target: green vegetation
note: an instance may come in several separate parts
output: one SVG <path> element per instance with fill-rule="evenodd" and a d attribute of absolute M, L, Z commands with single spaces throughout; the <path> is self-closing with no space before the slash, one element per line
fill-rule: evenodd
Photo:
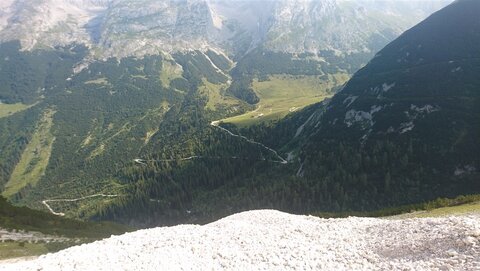
<path fill-rule="evenodd" d="M 257 109 L 248 113 L 222 120 L 224 123 L 231 123 L 241 127 L 247 126 L 261 122 L 276 120 L 284 118 L 287 114 L 297 111 L 308 105 L 320 102 L 332 96 L 334 88 L 345 83 L 349 75 L 343 74 L 327 76 L 328 80 L 315 76 L 271 75 L 268 80 L 260 81 L 256 78 L 253 82 L 252 87 L 256 94 L 261 99 L 257 105 Z"/>
<path fill-rule="evenodd" d="M 241 101 L 233 97 L 227 96 L 226 97 L 225 92 L 228 86 L 227 84 L 214 84 L 204 79 L 203 79 L 201 84 L 198 89 L 199 93 L 208 97 L 208 101 L 205 107 L 209 110 L 214 111 L 218 110 L 222 108 L 228 108 L 231 110 L 237 107 L 237 108 L 241 106 Z"/>
<path fill-rule="evenodd" d="M 3 85 L 0 89 L 0 100 L 6 103 L 11 104 L 20 103 L 28 105 L 34 104 L 47 94 L 52 95 L 60 91 L 64 91 L 68 84 L 67 78 L 70 76 L 72 67 L 83 59 L 88 50 L 83 46 L 77 46 L 62 48 L 58 48 L 55 50 L 40 50 L 32 52 L 26 52 L 20 51 L 20 45 L 18 41 L 0 44 L 0 81 Z"/>
<path fill-rule="evenodd" d="M 443 217 L 453 215 L 462 215 L 469 214 L 480 213 L 480 195 L 470 195 L 468 196 L 460 196 L 454 199 L 449 199 L 441 198 L 431 202 L 426 203 L 416 208 L 412 209 L 413 211 L 409 213 L 405 213 L 395 217 L 401 218 L 418 217 Z"/>
<path fill-rule="evenodd" d="M 448 20 L 443 19 L 436 13 L 432 22 L 425 21 L 420 27 L 407 32 L 387 47 L 363 69 L 352 78 L 342 91 L 333 97 L 327 105 L 318 104 L 291 115 L 276 125 L 253 125 L 240 130 L 231 125 L 226 127 L 277 150 L 285 157 L 293 150 L 297 154 L 288 165 L 280 165 L 267 162 L 266 155 L 246 142 L 220 131 L 212 133 L 199 128 L 205 121 L 201 114 L 202 101 L 191 99 L 181 109 L 182 122 L 160 127 L 172 131 L 171 137 L 177 137 L 180 143 L 162 147 L 167 138 L 163 136 L 147 157 L 182 157 L 193 155 L 225 158 L 165 163 L 150 163 L 143 167 L 127 168 L 123 179 L 130 180 L 135 196 L 126 197 L 103 213 L 104 217 L 140 218 L 155 212 L 157 220 L 165 223 L 210 220 L 243 210 L 261 208 L 272 208 L 297 213 L 364 213 L 391 208 L 390 215 L 416 209 L 410 205 L 431 201 L 441 197 L 453 198 L 459 195 L 479 194 L 480 190 L 479 176 L 480 96 L 478 36 L 471 36 L 472 27 L 480 33 L 480 25 L 475 12 L 479 10 L 480 4 L 474 1 L 459 1 L 458 5 L 449 6 Z M 254 79 L 258 78 L 256 84 L 266 81 L 279 69 L 285 74 L 320 75 L 318 63 L 303 64 L 283 55 L 267 54 L 270 58 L 264 60 L 261 53 L 251 58 L 251 63 L 239 62 L 232 72 L 232 95 L 245 98 Z M 455 42 L 445 42 L 445 37 L 456 37 Z M 405 210 L 398 210 L 398 206 L 407 206 Z M 476 9 L 464 7 L 475 4 Z M 233 155 L 238 159 L 225 159 Z"/>
<path fill-rule="evenodd" d="M 164 87 L 169 87 L 171 83 L 174 79 L 177 79 L 182 77 L 182 68 L 172 60 L 173 61 L 165 61 L 162 63 L 162 67 L 160 75 L 160 79 Z"/>
<path fill-rule="evenodd" d="M 100 78 L 92 80 L 86 81 L 85 84 L 94 84 L 106 86 L 111 86 L 109 87 L 113 86 L 108 82 L 107 78 L 103 77 Z"/>
<path fill-rule="evenodd" d="M 195 51 L 192 53 L 178 53 L 173 55 L 176 62 L 182 66 L 183 70 L 183 77 L 188 80 L 192 84 L 198 84 L 198 81 L 204 78 L 213 84 L 226 83 L 229 79 L 227 75 L 223 72 L 215 68 L 205 54 L 200 51 Z"/>
<path fill-rule="evenodd" d="M 473 202 L 475 203 L 462 204 L 464 205 L 449 207 L 444 207 L 423 212 L 417 212 L 410 215 L 401 216 L 404 217 L 443 217 L 453 215 L 460 215 L 478 213 L 480 212 L 480 202 Z"/>
<path fill-rule="evenodd" d="M 6 118 L 0 118 L 0 144 L 1 148 L 0 155 L 0 185 L 3 185 L 9 181 L 11 173 L 20 159 L 27 144 L 35 130 L 35 125 L 39 120 L 42 114 L 41 106 L 36 106 Z"/>
<path fill-rule="evenodd" d="M 44 243 L 29 243 L 9 242 L 0 243 L 0 260 L 15 258 L 33 256 L 37 256 L 51 252 Z"/>
<path fill-rule="evenodd" d="M 214 65 L 220 69 L 225 72 L 229 71 L 232 67 L 233 65 L 232 61 L 223 55 L 218 53 L 211 50 L 209 50 L 205 53 L 214 64 Z"/>
<path fill-rule="evenodd" d="M 458 24 L 480 32 L 480 24 L 469 6 L 473 4 L 478 11 L 480 4 L 473 1 L 459 1 L 463 4 L 449 6 L 445 11 L 436 13 L 427 21 L 410 30 L 389 45 L 365 67 L 355 74 L 342 91 L 333 97 L 326 110 L 321 104 L 313 111 L 301 112 L 303 123 L 313 114 L 315 120 L 305 126 L 295 145 L 300 161 L 296 175 L 302 179 L 302 185 L 290 185 L 299 198 L 298 211 L 319 206 L 330 212 L 353 211 L 367 211 L 428 201 L 441 197 L 452 197 L 480 192 L 480 161 L 478 140 L 480 136 L 480 79 L 475 75 L 480 72 L 478 44 L 478 36 L 472 37 L 471 30 L 458 31 Z M 284 147 L 277 144 L 284 135 L 294 137 L 290 131 L 302 126 L 302 121 L 292 120 L 282 126 L 288 131 L 262 132 L 271 146 Z M 445 37 L 456 36 L 455 42 L 445 42 Z"/>
<path fill-rule="evenodd" d="M 116 224 L 109 222 L 86 222 L 67 219 L 59 217 L 43 212 L 34 210 L 24 207 L 17 207 L 13 206 L 0 196 L 0 228 L 9 230 L 22 231 L 33 231 L 57 237 L 66 237 L 71 239 L 65 241 L 48 243 L 42 242 L 34 243 L 11 241 L 0 244 L 0 259 L 40 255 L 50 252 L 54 252 L 71 246 L 108 237 L 113 234 L 118 235 L 134 229 L 125 226 Z"/>
<path fill-rule="evenodd" d="M 54 140 L 51 130 L 53 123 L 53 116 L 56 112 L 52 109 L 47 109 L 39 122 L 35 131 L 25 149 L 20 159 L 12 173 L 9 181 L 5 185 L 5 189 L 2 194 L 3 196 L 8 198 L 27 186 L 35 186 L 36 184 L 45 173 L 49 161 Z"/>
<path fill-rule="evenodd" d="M 21 103 L 11 104 L 6 104 L 0 103 L 0 118 L 7 117 L 18 112 L 23 111 L 29 108 L 29 106 Z"/>
<path fill-rule="evenodd" d="M 340 57 L 331 51 L 296 55 L 259 49 L 250 51 L 231 68 L 227 59 L 211 52 L 206 55 L 199 51 L 174 54 L 171 58 L 152 56 L 95 62 L 74 76 L 70 68 L 84 56 L 81 49 L 68 48 L 36 53 L 21 52 L 13 44 L 0 48 L 0 85 L 11 86 L 0 90 L 0 99 L 9 103 L 31 104 L 44 96 L 42 104 L 0 119 L 0 181 L 2 185 L 39 161 L 22 157 L 38 134 L 34 126 L 47 108 L 56 108 L 55 120 L 50 130 L 55 139 L 44 177 L 34 186 L 16 190 L 10 198 L 13 203 L 45 210 L 41 202 L 46 199 L 73 199 L 102 193 L 118 195 L 111 198 L 97 198 L 73 202 L 52 202 L 52 208 L 73 218 L 111 220 L 144 226 L 205 222 L 246 209 L 272 208 L 295 213 L 362 213 L 431 201 L 439 198 L 480 193 L 480 146 L 479 39 L 470 32 L 480 32 L 477 8 L 465 8 L 450 20 L 438 19 L 405 33 L 356 74 L 342 90 L 327 102 L 306 106 L 330 96 L 366 59 L 353 54 Z M 211 121 L 236 115 L 255 106 L 259 110 L 237 118 L 235 124 L 223 122 L 225 128 L 271 147 L 290 160 L 289 164 L 280 164 L 272 152 L 258 144 L 210 125 Z M 467 5 L 480 5 L 474 1 L 460 1 L 448 7 L 455 9 Z M 10 55 L 19 64 L 7 65 L 2 57 Z M 257 121 L 277 118 L 292 113 L 275 123 Z M 85 84 L 99 79 L 110 84 Z M 458 24 L 444 25 L 458 19 Z M 438 31 L 429 29 L 433 23 Z"/>
<path fill-rule="evenodd" d="M 74 76 L 69 73 L 62 78 L 62 74 L 56 74 L 59 78 L 49 74 L 44 80 L 52 84 L 42 103 L 29 109 L 6 118 L 0 119 L 0 185 L 6 185 L 4 195 L 8 196 L 12 202 L 47 211 L 40 201 L 47 199 L 63 198 L 70 199 L 101 193 L 122 195 L 126 193 L 116 180 L 120 169 L 138 157 L 138 153 L 153 137 L 163 119 L 165 113 L 173 106 L 181 104 L 184 94 L 174 91 L 170 88 L 163 88 L 160 79 L 163 58 L 159 56 L 142 59 L 126 58 L 119 63 L 114 59 L 92 64 L 86 69 Z M 53 208 L 70 216 L 88 219 L 105 205 L 111 204 L 109 200 L 96 198 L 75 203 L 52 203 Z M 41 111 L 54 113 L 46 108 L 55 108 L 55 123 Z M 6 78 L 2 83 L 11 84 Z M 23 55 L 26 59 L 32 57 Z"/>
<path fill-rule="evenodd" d="M 453 198 L 439 198 L 435 200 L 423 203 L 406 205 L 388 208 L 367 212 L 346 212 L 328 213 L 324 212 L 314 213 L 312 215 L 328 218 L 338 218 L 351 216 L 366 217 L 376 217 L 399 218 L 430 217 L 443 217 L 453 215 L 462 215 L 467 214 L 480 213 L 480 195 L 472 195 L 462 196 L 464 195 Z"/>
<path fill-rule="evenodd" d="M 59 217 L 45 212 L 34 210 L 24 207 L 19 207 L 13 206 L 2 197 L 0 197 L 0 228 L 15 230 L 35 231 L 50 235 L 58 236 L 62 236 L 70 238 L 76 238 L 99 239 L 108 237 L 113 234 L 120 234 L 133 229 L 129 227 L 105 221 L 106 222 L 86 222 Z"/>

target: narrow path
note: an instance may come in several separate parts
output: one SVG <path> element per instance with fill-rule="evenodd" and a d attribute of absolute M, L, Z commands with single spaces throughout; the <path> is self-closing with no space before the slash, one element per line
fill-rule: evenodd
<path fill-rule="evenodd" d="M 147 165 L 147 162 L 169 162 L 180 161 L 184 161 L 196 159 L 210 158 L 212 157 L 194 156 L 189 156 L 191 157 L 172 159 L 174 158 L 168 159 L 159 159 L 153 160 L 155 159 L 149 160 L 138 158 L 134 159 L 134 162 L 138 163 L 136 164 Z"/>
<path fill-rule="evenodd" d="M 274 163 L 281 163 L 281 161 L 277 161 L 267 160 L 265 158 L 259 159 L 245 158 L 234 156 L 229 157 L 219 156 L 191 156 L 186 158 L 166 159 L 152 159 L 148 160 L 139 158 L 134 159 L 134 162 L 140 165 L 144 165 L 146 166 L 148 162 L 165 162 L 184 161 L 196 159 L 247 159 L 251 161 L 268 161 Z"/>
<path fill-rule="evenodd" d="M 277 151 L 264 145 L 264 144 L 260 143 L 241 135 L 235 134 L 229 130 L 220 126 L 218 121 L 211 122 L 211 126 L 215 127 L 221 130 L 234 137 L 240 138 L 252 144 L 258 145 L 265 149 L 274 154 L 277 160 L 268 160 L 273 163 L 288 164 L 288 161 L 279 155 Z M 165 162 L 184 161 L 196 159 L 241 159 L 243 158 L 234 156 L 230 157 L 210 156 L 198 156 L 194 155 L 196 156 L 191 156 L 183 158 L 165 159 L 152 159 L 150 160 L 139 158 L 134 159 L 134 162 L 140 165 L 144 165 L 146 166 L 148 162 Z M 258 161 L 267 161 L 264 159 L 258 159 Z"/>
<path fill-rule="evenodd" d="M 238 137 L 243 139 L 248 142 L 252 144 L 255 144 L 260 146 L 272 153 L 277 157 L 279 161 L 272 161 L 275 162 L 283 164 L 287 164 L 289 162 L 286 160 L 278 154 L 278 152 L 271 148 L 270 148 L 259 142 L 257 142 L 253 140 L 241 135 L 235 134 L 229 130 L 220 126 L 220 122 L 218 121 L 213 121 L 212 123 L 211 121 L 211 126 L 215 127 L 225 132 L 234 137 Z"/>
<path fill-rule="evenodd" d="M 53 214 L 59 216 L 65 216 L 65 213 L 59 212 L 55 212 L 48 203 L 49 202 L 74 202 L 91 198 L 98 197 L 107 197 L 111 198 L 119 196 L 118 195 L 98 194 L 94 194 L 96 195 L 92 195 L 74 199 L 52 199 L 44 200 L 43 199 L 42 204 L 46 206 L 49 211 Z"/>

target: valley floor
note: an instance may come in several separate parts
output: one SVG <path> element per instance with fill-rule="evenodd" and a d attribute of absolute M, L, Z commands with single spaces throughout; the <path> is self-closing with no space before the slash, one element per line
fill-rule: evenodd
<path fill-rule="evenodd" d="M 352 217 L 343 219 L 323 219 L 318 217 L 293 215 L 271 210 L 261 210 L 240 213 L 203 226 L 187 225 L 142 230 L 67 249 L 54 254 L 45 255 L 35 259 L 0 265 L 0 270 L 177 270 L 216 270 L 220 269 L 237 270 L 275 269 L 356 270 L 479 270 L 480 262 L 480 214 L 476 212 L 463 215 L 445 217 L 385 219 Z"/>

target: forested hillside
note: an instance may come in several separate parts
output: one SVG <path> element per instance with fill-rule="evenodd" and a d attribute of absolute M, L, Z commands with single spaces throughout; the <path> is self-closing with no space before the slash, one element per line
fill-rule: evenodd
<path fill-rule="evenodd" d="M 378 53 L 379 49 L 400 32 L 401 26 L 382 17 L 375 18 L 333 1 L 323 9 L 324 19 L 344 8 L 362 20 L 372 22 L 357 40 L 362 46 L 354 50 L 333 46 L 346 37 L 329 32 L 330 46 L 299 52 L 290 48 L 279 50 L 280 43 L 254 41 L 239 22 L 228 24 L 237 37 L 247 42 L 238 53 L 228 41 L 222 50 L 214 46 L 203 46 L 203 39 L 192 41 L 199 49 L 187 47 L 190 36 L 179 35 L 183 27 L 176 37 L 185 47 L 163 51 L 146 43 L 134 50 L 139 54 L 124 55 L 128 47 L 117 49 L 121 42 L 114 34 L 131 38 L 144 34 L 158 42 L 150 33 L 138 32 L 130 23 L 150 25 L 164 11 L 153 10 L 152 16 L 142 14 L 132 19 L 111 18 L 107 21 L 102 44 L 74 44 L 36 47 L 25 51 L 25 40 L 0 43 L 0 182 L 3 196 L 13 203 L 75 218 L 117 221 L 140 226 L 207 221 L 242 210 L 261 208 L 272 208 L 298 213 L 367 211 L 480 192 L 478 142 L 480 138 L 478 60 L 480 26 L 475 14 L 480 10 L 474 1 L 465 0 L 456 2 L 405 33 Z M 119 5 L 110 10 L 122 14 L 136 5 Z M 182 26 L 197 23 L 183 17 L 179 19 Z M 356 21 L 348 19 L 347 29 L 357 29 Z M 313 42 L 312 29 L 304 32 Z M 207 20 L 203 26 L 208 30 L 212 21 Z M 313 5 L 309 8 L 320 9 L 322 5 Z M 197 15 L 203 18 L 203 7 Z M 137 40 L 127 45 L 139 45 Z"/>
<path fill-rule="evenodd" d="M 329 101 L 305 109 L 272 126 L 259 125 L 237 131 L 234 126 L 224 126 L 282 151 L 283 157 L 290 157 L 288 164 L 269 164 L 264 162 L 225 164 L 217 171 L 218 161 L 202 161 L 173 168 L 167 175 L 161 175 L 158 165 L 144 168 L 139 176 L 153 193 L 160 193 L 159 201 L 145 199 L 141 210 L 157 210 L 163 221 L 176 216 L 191 220 L 218 216 L 241 210 L 256 208 L 273 208 L 301 213 L 316 212 L 368 211 L 428 201 L 440 197 L 453 197 L 463 194 L 480 193 L 479 173 L 480 161 L 478 142 L 480 135 L 480 103 L 478 74 L 479 40 L 480 26 L 475 14 L 480 11 L 478 2 L 465 0 L 451 5 L 410 30 L 386 47 L 364 68 L 357 72 L 342 90 Z M 130 217 L 133 213 L 129 207 L 108 209 L 106 217 Z M 165 190 L 175 189 L 177 197 L 167 202 L 161 202 L 167 197 Z M 220 146 L 229 141 L 223 140 L 216 143 Z M 163 184 L 155 188 L 157 180 Z"/>
<path fill-rule="evenodd" d="M 480 10 L 479 2 L 466 0 L 457 2 L 437 13 L 405 33 L 378 53 L 376 57 L 364 68 L 357 72 L 344 88 L 326 105 L 317 105 L 274 128 L 282 134 L 281 127 L 302 127 L 295 140 L 302 146 L 299 155 L 302 168 L 297 174 L 312 182 L 313 191 L 335 191 L 336 202 L 332 205 L 324 200 L 333 210 L 343 206 L 358 208 L 389 206 L 432 199 L 439 196 L 451 196 L 478 192 L 480 188 L 479 176 L 480 100 L 478 73 L 479 46 L 478 39 L 480 25 L 474 14 Z M 325 192 L 320 198 L 330 198 Z"/>

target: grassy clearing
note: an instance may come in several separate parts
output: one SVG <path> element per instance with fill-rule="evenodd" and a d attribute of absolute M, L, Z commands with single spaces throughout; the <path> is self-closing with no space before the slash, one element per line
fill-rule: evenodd
<path fill-rule="evenodd" d="M 4 243 L 0 243 L 0 260 L 15 258 L 22 257 L 37 256 L 48 253 L 49 251 L 45 244 L 35 244 L 15 242 L 6 242 Z"/>
<path fill-rule="evenodd" d="M 171 62 L 167 60 L 164 60 L 162 64 L 162 69 L 160 75 L 160 79 L 164 87 L 169 87 L 171 81 L 177 78 L 181 78 L 183 73 L 183 68 L 174 62 Z"/>
<path fill-rule="evenodd" d="M 0 118 L 2 118 L 7 117 L 16 113 L 19 112 L 23 111 L 33 106 L 34 105 L 26 105 L 21 103 L 11 104 L 6 104 L 0 103 Z"/>
<path fill-rule="evenodd" d="M 456 215 L 463 215 L 476 213 L 480 214 L 480 201 L 475 202 L 467 203 L 456 206 L 443 207 L 435 209 L 423 211 L 418 211 L 410 213 L 403 214 L 393 217 L 396 218 L 410 218 L 433 217 L 440 217 Z"/>
<path fill-rule="evenodd" d="M 223 122 L 235 124 L 240 127 L 251 125 L 259 122 L 280 119 L 287 115 L 288 113 L 296 111 L 308 105 L 319 102 L 332 96 L 331 89 L 344 83 L 349 79 L 348 75 L 344 74 L 329 75 L 328 80 L 321 79 L 317 76 L 306 76 L 276 75 L 270 76 L 268 80 L 264 81 L 254 80 L 252 86 L 260 99 L 257 109 L 248 113 L 230 118 L 224 119 Z"/>
<path fill-rule="evenodd" d="M 132 75 L 133 78 L 138 78 L 147 80 L 146 79 L 148 78 L 144 75 Z"/>
<path fill-rule="evenodd" d="M 105 146 L 106 148 L 105 144 L 101 143 L 103 144 L 101 144 L 93 150 L 91 154 L 88 158 L 89 159 L 94 159 L 96 157 L 102 155 L 105 150 Z"/>
<path fill-rule="evenodd" d="M 148 130 L 145 136 L 144 143 L 145 145 L 149 143 L 151 138 L 159 131 L 158 127 L 157 129 L 153 129 L 149 131 Z"/>
<path fill-rule="evenodd" d="M 202 79 L 203 85 L 199 87 L 199 92 L 208 97 L 208 101 L 206 107 L 208 109 L 213 111 L 217 110 L 221 106 L 227 106 L 232 107 L 241 105 L 241 102 L 233 97 L 227 96 L 224 93 L 228 86 L 227 84 L 215 84 L 211 83 L 205 79 Z"/>
<path fill-rule="evenodd" d="M 53 123 L 53 117 L 56 112 L 52 109 L 47 109 L 38 123 L 35 131 L 30 141 L 24 151 L 19 162 L 14 169 L 2 195 L 8 198 L 27 186 L 30 185 L 34 186 L 44 174 L 49 161 L 53 145 L 55 139 L 51 132 L 51 130 Z"/>
<path fill-rule="evenodd" d="M 397 219 L 423 217 L 439 217 L 456 215 L 475 214 L 480 214 L 480 194 L 466 195 L 462 195 L 455 198 L 439 198 L 432 201 L 421 203 L 388 208 L 367 212 L 344 212 L 332 213 L 322 212 L 312 213 L 312 215 L 327 218 L 340 218 L 352 216 L 363 217 L 384 217 L 388 219 Z"/>
<path fill-rule="evenodd" d="M 83 84 L 94 84 L 106 86 L 112 86 L 108 80 L 107 78 L 103 77 L 93 80 L 87 81 Z"/>

